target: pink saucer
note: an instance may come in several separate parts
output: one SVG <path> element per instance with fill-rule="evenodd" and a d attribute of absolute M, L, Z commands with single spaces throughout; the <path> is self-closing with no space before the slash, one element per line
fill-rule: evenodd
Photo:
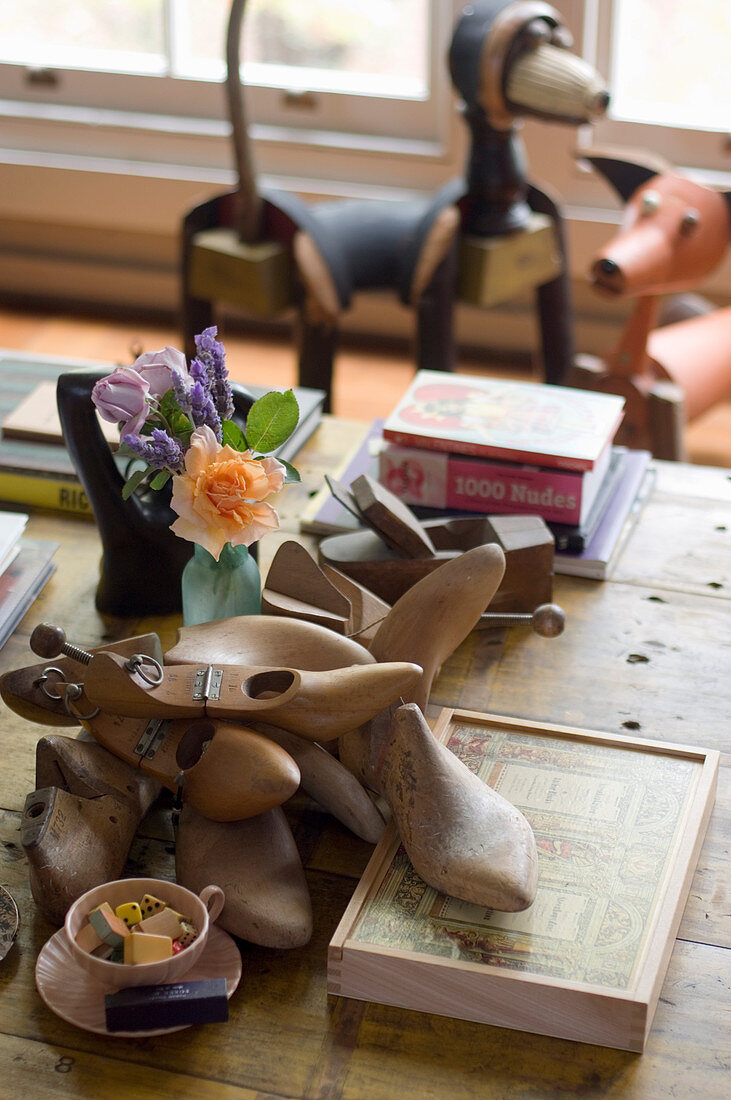
<path fill-rule="evenodd" d="M 38 957 L 35 969 L 36 986 L 43 1001 L 57 1015 L 72 1024 L 88 1031 L 111 1036 L 138 1038 L 166 1034 L 183 1029 L 186 1025 L 153 1030 L 108 1032 L 106 1025 L 104 997 L 107 990 L 82 970 L 71 955 L 65 930 L 61 928 L 45 944 Z M 214 925 L 210 929 L 207 942 L 202 954 L 191 970 L 186 973 L 184 981 L 225 977 L 229 999 L 238 986 L 242 971 L 241 957 L 236 943 L 226 932 Z"/>

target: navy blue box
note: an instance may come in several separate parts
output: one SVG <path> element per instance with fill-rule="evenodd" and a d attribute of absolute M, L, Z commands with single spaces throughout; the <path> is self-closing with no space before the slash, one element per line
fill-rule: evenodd
<path fill-rule="evenodd" d="M 227 984 L 224 978 L 217 978 L 150 986 L 129 987 L 105 996 L 106 1025 L 109 1032 L 120 1031 L 153 1030 L 179 1026 L 216 1022 L 224 1022 L 228 1020 Z"/>

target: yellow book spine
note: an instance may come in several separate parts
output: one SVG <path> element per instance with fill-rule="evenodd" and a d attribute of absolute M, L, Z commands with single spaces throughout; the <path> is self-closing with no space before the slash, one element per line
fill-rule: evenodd
<path fill-rule="evenodd" d="M 88 499 L 79 482 L 71 479 L 55 478 L 0 471 L 0 501 L 23 505 L 24 507 L 45 509 L 93 518 L 93 513 Z"/>

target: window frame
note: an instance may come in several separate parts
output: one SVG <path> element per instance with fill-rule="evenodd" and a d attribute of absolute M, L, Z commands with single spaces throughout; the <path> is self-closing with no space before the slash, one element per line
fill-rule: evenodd
<path fill-rule="evenodd" d="M 296 94 L 309 90 L 305 71 L 290 70 L 293 78 L 279 88 L 268 83 L 248 83 L 245 89 L 246 110 L 259 139 L 275 141 L 279 138 L 311 147 L 321 144 L 326 148 L 361 149 L 392 155 L 395 143 L 406 137 L 405 152 L 422 155 L 429 150 L 439 156 L 448 144 L 452 110 L 449 78 L 443 59 L 455 17 L 463 5 L 461 0 L 425 0 L 429 13 L 427 95 L 423 98 L 358 91 L 316 91 L 310 97 Z M 40 64 L 36 67 L 0 62 L 0 99 L 6 117 L 16 108 L 18 118 L 55 118 L 69 125 L 84 119 L 113 126 L 123 119 L 129 131 L 159 129 L 161 143 L 178 129 L 214 133 L 227 123 L 227 111 L 224 90 L 224 46 L 221 42 L 221 76 L 216 80 L 192 79 L 151 72 L 118 73 Z M 82 137 L 78 152 L 83 155 L 87 149 Z"/>
<path fill-rule="evenodd" d="M 177 234 L 182 213 L 194 203 L 236 184 L 229 127 L 221 86 L 214 88 L 223 103 L 217 118 L 121 108 L 110 83 L 108 97 L 93 106 L 56 104 L 41 87 L 23 101 L 12 98 L 0 83 L 0 119 L 4 134 L 0 151 L 0 242 L 4 224 L 14 241 L 22 225 L 59 225 L 98 228 L 112 225 L 118 234 L 110 237 L 110 250 L 121 234 L 155 234 L 158 240 Z M 344 117 L 341 130 L 303 124 L 301 112 L 277 125 L 262 120 L 247 99 L 256 168 L 262 183 L 311 198 L 400 198 L 431 193 L 463 172 L 469 140 L 448 75 L 446 53 L 453 26 L 465 0 L 429 0 L 437 14 L 433 44 L 441 91 L 431 137 L 357 132 Z M 550 190 L 562 205 L 569 233 L 569 261 L 572 274 L 582 278 L 594 253 L 621 218 L 620 203 L 607 184 L 575 157 L 577 148 L 618 143 L 612 120 L 581 129 L 528 120 L 522 125 L 530 180 Z M 684 144 L 675 151 L 652 145 L 641 124 L 634 124 L 636 137 L 622 140 L 626 147 L 663 153 L 677 166 L 703 180 L 731 188 L 731 171 L 699 170 L 704 161 L 693 143 L 705 140 L 694 131 L 678 131 Z M 608 12 L 613 0 L 556 0 L 564 21 L 574 35 L 575 49 L 596 65 L 601 8 Z M 713 290 L 731 298 L 731 250 L 709 283 Z"/>

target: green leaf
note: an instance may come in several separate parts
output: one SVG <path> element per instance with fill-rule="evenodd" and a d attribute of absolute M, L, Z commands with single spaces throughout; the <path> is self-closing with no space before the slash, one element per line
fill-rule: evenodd
<path fill-rule="evenodd" d="M 127 500 L 146 477 L 150 469 L 150 467 L 136 470 L 125 483 L 122 490 L 122 496 L 123 500 Z"/>
<path fill-rule="evenodd" d="M 286 472 L 285 477 L 284 484 L 297 483 L 301 482 L 301 478 L 297 469 L 287 462 L 281 459 L 277 459 L 285 468 Z"/>
<path fill-rule="evenodd" d="M 239 451 L 244 451 L 248 449 L 247 439 L 240 427 L 234 422 L 230 420 L 222 420 L 222 441 L 223 445 L 228 445 L 233 449 Z"/>
<path fill-rule="evenodd" d="M 269 453 L 286 441 L 295 429 L 299 418 L 299 409 L 292 389 L 282 393 L 275 391 L 266 394 L 254 403 L 248 415 L 246 425 L 246 436 L 250 449 L 263 453 Z"/>
<path fill-rule="evenodd" d="M 150 482 L 150 487 L 154 490 L 159 490 L 164 486 L 171 477 L 171 473 L 167 470 L 160 470 Z"/>
<path fill-rule="evenodd" d="M 177 415 L 182 415 L 177 401 L 175 398 L 173 389 L 171 387 L 159 400 L 159 408 L 161 416 L 171 421 Z"/>

